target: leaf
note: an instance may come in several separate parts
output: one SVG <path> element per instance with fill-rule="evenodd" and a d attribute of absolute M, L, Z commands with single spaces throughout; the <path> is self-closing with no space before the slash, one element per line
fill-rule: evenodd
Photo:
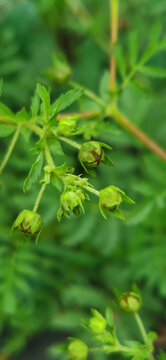
<path fill-rule="evenodd" d="M 113 313 L 111 309 L 109 308 L 107 308 L 106 311 L 106 319 L 109 326 L 112 327 L 114 326 L 114 322 Z"/>
<path fill-rule="evenodd" d="M 82 96 L 83 92 L 82 90 L 73 89 L 73 90 L 68 91 L 67 93 L 63 94 L 56 100 L 54 104 L 52 104 L 51 109 L 51 115 L 53 116 L 59 112 L 70 106 L 71 104 L 77 100 Z"/>
<path fill-rule="evenodd" d="M 7 124 L 0 124 L 0 137 L 6 137 L 12 134 L 16 128 L 16 126 Z"/>
<path fill-rule="evenodd" d="M 150 77 L 157 78 L 166 78 L 166 69 L 150 66 L 144 66 L 140 68 L 139 71 L 140 72 Z"/>
<path fill-rule="evenodd" d="M 56 189 L 60 192 L 62 192 L 63 188 L 63 183 L 61 179 L 59 178 L 55 175 L 55 174 L 51 176 L 51 182 Z"/>
<path fill-rule="evenodd" d="M 133 68 L 135 65 L 137 61 L 138 55 L 139 46 L 138 39 L 138 33 L 135 31 L 131 31 L 129 35 L 129 41 L 128 45 L 129 51 L 129 60 L 131 68 Z"/>
<path fill-rule="evenodd" d="M 3 83 L 3 79 L 0 79 L 0 97 L 2 95 L 2 91 Z"/>
<path fill-rule="evenodd" d="M 1 102 L 0 103 L 0 116 L 5 116 L 9 118 L 14 119 L 15 117 L 11 110 L 5 105 Z"/>
<path fill-rule="evenodd" d="M 116 58 L 118 66 L 118 70 L 122 79 L 124 80 L 125 78 L 127 69 L 126 68 L 126 60 L 124 54 L 123 49 L 121 45 L 117 45 L 115 51 Z"/>
<path fill-rule="evenodd" d="M 45 87 L 39 84 L 37 84 L 37 89 L 36 91 L 39 97 L 41 98 L 43 105 L 45 119 L 47 122 L 49 118 L 50 108 L 50 97 Z"/>
<path fill-rule="evenodd" d="M 35 92 L 33 98 L 32 96 L 31 105 L 31 109 L 32 117 L 38 116 L 37 115 L 39 110 L 40 104 L 40 100 L 38 95 L 36 91 Z"/>
<path fill-rule="evenodd" d="M 42 167 L 43 163 L 43 155 L 41 152 L 32 166 L 29 173 L 27 178 L 26 178 L 24 183 L 23 190 L 24 192 L 29 191 L 34 183 L 36 183 L 36 182 L 41 174 Z"/>

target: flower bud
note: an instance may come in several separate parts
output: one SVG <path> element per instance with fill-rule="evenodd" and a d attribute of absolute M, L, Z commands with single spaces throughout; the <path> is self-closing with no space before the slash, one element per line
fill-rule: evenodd
<path fill-rule="evenodd" d="M 121 193 L 120 195 L 119 189 L 114 186 L 110 186 L 100 191 L 99 197 L 99 201 L 100 207 L 101 207 L 110 211 L 117 209 L 117 207 L 121 204 L 122 200 Z"/>
<path fill-rule="evenodd" d="M 72 116 L 68 116 L 62 117 L 59 121 L 58 126 L 58 130 L 62 135 L 67 136 L 74 135 L 77 129 L 77 122 L 80 118 L 80 116 L 78 115 L 74 115 Z"/>
<path fill-rule="evenodd" d="M 68 79 L 71 75 L 72 73 L 71 69 L 66 60 L 62 57 L 60 57 L 60 58 L 55 55 L 53 57 L 53 66 L 49 68 L 43 72 L 46 77 L 47 75 L 47 77 L 58 85 L 63 85 Z"/>
<path fill-rule="evenodd" d="M 89 325 L 90 330 L 95 334 L 99 334 L 103 333 L 104 329 L 105 330 L 107 322 L 106 321 L 105 319 L 101 314 L 100 317 L 94 317 L 90 318 Z"/>
<path fill-rule="evenodd" d="M 32 211 L 28 210 L 23 210 L 18 216 L 15 221 L 13 225 L 13 229 L 15 229 L 17 228 L 26 234 L 33 235 L 39 234 L 42 228 L 43 224 L 43 222 L 40 215 Z"/>
<path fill-rule="evenodd" d="M 79 340 L 75 339 L 69 344 L 67 352 L 68 355 L 70 360 L 86 360 L 87 358 L 88 353 L 88 349 L 87 345 L 83 342 Z"/>
<path fill-rule="evenodd" d="M 69 218 L 70 216 L 70 211 L 74 211 L 72 212 L 77 216 L 81 215 L 80 214 L 80 212 L 81 208 L 84 213 L 83 202 L 85 200 L 85 196 L 84 192 L 80 189 L 76 189 L 72 190 L 73 189 L 66 191 L 61 195 L 60 202 L 60 208 L 57 214 L 58 220 L 60 221 L 62 216 L 64 215 Z"/>
<path fill-rule="evenodd" d="M 95 141 L 90 141 L 81 145 L 80 152 L 79 150 L 78 158 L 83 167 L 87 167 L 91 168 L 96 167 L 101 163 L 104 158 L 104 153 L 101 144 Z"/>
<path fill-rule="evenodd" d="M 122 294 L 120 298 L 119 299 L 119 306 L 121 310 L 127 313 L 132 314 L 136 312 L 140 309 L 141 305 L 141 299 L 139 295 L 133 292 L 130 292 Z"/>

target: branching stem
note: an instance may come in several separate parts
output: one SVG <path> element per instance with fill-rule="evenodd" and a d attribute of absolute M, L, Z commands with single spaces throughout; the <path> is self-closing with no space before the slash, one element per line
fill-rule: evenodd
<path fill-rule="evenodd" d="M 116 109 L 115 109 L 112 114 L 113 119 L 129 132 L 142 142 L 143 144 L 158 156 L 164 161 L 166 162 L 166 152 L 156 143 L 153 140 L 140 130 L 127 119 L 121 112 Z"/>

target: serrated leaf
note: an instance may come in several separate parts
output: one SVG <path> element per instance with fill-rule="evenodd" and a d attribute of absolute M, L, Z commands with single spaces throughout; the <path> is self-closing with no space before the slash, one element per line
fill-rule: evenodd
<path fill-rule="evenodd" d="M 43 163 L 43 155 L 41 152 L 32 166 L 29 173 L 27 178 L 26 178 L 24 183 L 23 190 L 24 192 L 29 191 L 34 183 L 36 183 L 36 182 L 41 174 L 42 167 Z"/>
<path fill-rule="evenodd" d="M 6 137 L 12 134 L 16 128 L 16 126 L 7 124 L 0 124 L 0 137 Z"/>
<path fill-rule="evenodd" d="M 157 78 L 166 78 L 166 69 L 150 66 L 144 66 L 140 68 L 139 71 L 140 72 L 150 77 Z"/>
<path fill-rule="evenodd" d="M 39 97 L 41 98 L 43 106 L 45 120 L 48 121 L 49 117 L 50 109 L 50 97 L 45 87 L 39 84 L 37 84 L 37 89 L 36 91 Z"/>
<path fill-rule="evenodd" d="M 15 117 L 11 110 L 5 105 L 1 102 L 0 103 L 0 116 L 5 116 L 12 119 Z"/>
<path fill-rule="evenodd" d="M 68 93 L 63 94 L 56 100 L 54 104 L 52 104 L 51 109 L 51 115 L 54 116 L 54 115 L 68 107 L 74 102 L 80 98 L 83 93 L 83 91 L 81 90 L 74 89 L 67 92 Z"/>

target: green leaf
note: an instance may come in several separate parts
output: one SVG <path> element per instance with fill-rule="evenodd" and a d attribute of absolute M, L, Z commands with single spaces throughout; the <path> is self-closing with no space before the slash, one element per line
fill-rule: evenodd
<path fill-rule="evenodd" d="M 126 60 L 124 54 L 123 49 L 121 45 L 117 45 L 116 48 L 115 52 L 116 56 L 116 58 L 118 66 L 118 70 L 122 79 L 124 80 L 125 78 L 127 69 L 126 68 Z"/>
<path fill-rule="evenodd" d="M 50 109 L 50 97 L 45 87 L 39 84 L 37 84 L 37 90 L 36 90 L 38 95 L 41 99 L 43 104 L 44 116 L 46 121 L 48 121 L 49 117 Z"/>
<path fill-rule="evenodd" d="M 51 176 L 51 182 L 56 189 L 60 192 L 62 192 L 63 188 L 63 183 L 61 179 L 59 178 L 54 174 Z"/>
<path fill-rule="evenodd" d="M 112 327 L 114 326 L 114 322 L 113 313 L 111 309 L 109 308 L 107 308 L 106 311 L 106 319 L 109 326 Z"/>
<path fill-rule="evenodd" d="M 140 68 L 139 71 L 140 72 L 150 77 L 157 78 L 166 78 L 166 69 L 150 66 L 144 66 Z"/>
<path fill-rule="evenodd" d="M 15 117 L 11 110 L 5 105 L 1 102 L 0 103 L 0 116 L 5 116 L 9 118 L 14 119 Z"/>
<path fill-rule="evenodd" d="M 2 91 L 3 83 L 3 79 L 0 79 L 0 97 L 2 95 Z"/>
<path fill-rule="evenodd" d="M 51 115 L 53 116 L 59 112 L 70 106 L 71 104 L 77 100 L 82 96 L 83 92 L 82 90 L 73 89 L 73 90 L 68 91 L 67 93 L 63 94 L 56 100 L 54 104 L 52 104 L 51 109 Z"/>
<path fill-rule="evenodd" d="M 16 126 L 7 124 L 0 124 L 0 137 L 6 137 L 12 134 L 16 128 Z"/>
<path fill-rule="evenodd" d="M 40 101 L 39 97 L 37 93 L 37 91 L 35 91 L 33 98 L 32 96 L 31 105 L 31 109 L 32 117 L 33 117 L 37 116 L 39 109 L 40 105 Z"/>
<path fill-rule="evenodd" d="M 129 35 L 129 41 L 128 45 L 129 51 L 129 60 L 131 68 L 133 68 L 135 65 L 137 61 L 138 55 L 139 46 L 138 39 L 138 33 L 135 31 L 131 31 Z"/>
<path fill-rule="evenodd" d="M 43 155 L 41 152 L 32 166 L 29 173 L 27 178 L 26 178 L 24 183 L 23 190 L 25 192 L 30 190 L 33 184 L 37 182 L 38 179 L 41 174 L 42 167 L 43 163 Z"/>

